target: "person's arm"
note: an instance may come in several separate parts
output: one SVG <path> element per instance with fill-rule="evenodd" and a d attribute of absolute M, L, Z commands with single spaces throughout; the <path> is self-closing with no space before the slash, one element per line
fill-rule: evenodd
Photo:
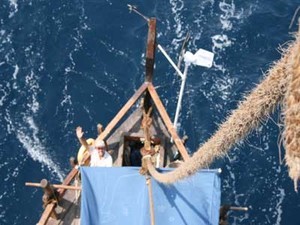
<path fill-rule="evenodd" d="M 81 127 L 79 125 L 76 129 L 76 134 L 79 141 L 87 150 L 89 150 L 89 146 L 86 140 L 83 136 L 84 132 L 83 132 Z"/>

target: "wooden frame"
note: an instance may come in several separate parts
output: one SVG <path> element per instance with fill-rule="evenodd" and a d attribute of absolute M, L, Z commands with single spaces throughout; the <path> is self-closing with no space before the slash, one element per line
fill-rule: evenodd
<path fill-rule="evenodd" d="M 164 122 L 166 126 L 174 141 L 176 146 L 181 154 L 184 160 L 186 160 L 190 157 L 189 156 L 184 145 L 183 145 L 182 141 L 178 136 L 176 131 L 162 103 L 152 83 L 151 82 L 148 86 L 148 90 L 154 103 Z"/>

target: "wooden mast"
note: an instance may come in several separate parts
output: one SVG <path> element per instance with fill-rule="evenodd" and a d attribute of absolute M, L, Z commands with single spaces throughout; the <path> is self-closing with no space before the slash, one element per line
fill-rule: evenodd
<path fill-rule="evenodd" d="M 156 40 L 156 19 L 154 18 L 150 18 L 148 22 L 148 36 L 147 41 L 146 58 L 146 62 L 145 66 L 146 70 L 145 78 L 145 82 L 149 82 L 152 83 L 153 78 L 154 64 L 155 60 Z M 147 90 L 144 99 L 144 109 L 146 114 L 151 106 L 151 99 L 150 95 L 148 91 Z"/>
<path fill-rule="evenodd" d="M 151 140 L 150 129 L 152 122 L 152 106 L 151 97 L 149 92 L 147 88 L 144 96 L 143 103 L 143 118 L 141 124 L 141 126 L 144 132 L 144 147 L 140 150 L 142 155 L 144 156 L 149 154 L 152 155 L 156 152 L 154 150 L 151 146 Z M 146 53 L 146 62 L 145 67 L 146 71 L 145 78 L 145 83 L 151 84 L 153 79 L 153 75 L 155 58 L 156 26 L 156 20 L 155 18 L 152 18 L 148 19 L 148 33 Z M 143 171 L 143 165 L 140 171 L 143 175 L 145 171 Z"/>
<path fill-rule="evenodd" d="M 148 32 L 147 46 L 146 53 L 146 76 L 145 81 L 148 82 L 152 82 L 154 67 L 155 58 L 156 40 L 156 19 L 154 18 L 150 18 L 148 22 L 148 27 L 149 25 Z"/>

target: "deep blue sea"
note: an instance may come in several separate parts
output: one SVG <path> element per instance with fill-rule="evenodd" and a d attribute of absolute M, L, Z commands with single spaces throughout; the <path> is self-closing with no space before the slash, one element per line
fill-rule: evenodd
<path fill-rule="evenodd" d="M 300 4 L 300 0 L 188 0 L 117 1 L 109 0 L 1 0 L 0 9 L 0 207 L 0 225 L 25 224 L 36 224 L 42 211 L 42 190 L 23 186 L 26 181 L 37 182 L 46 177 L 53 183 L 59 183 L 69 171 L 69 157 L 75 155 L 79 146 L 75 136 L 75 129 L 79 124 L 84 128 L 86 136 L 96 136 L 96 123 L 107 124 L 144 81 L 145 46 L 147 34 L 147 23 L 137 15 L 128 11 L 127 3 L 137 5 L 139 10 L 148 16 L 157 18 L 158 41 L 176 62 L 185 36 L 188 30 L 192 36 L 187 50 L 194 52 L 199 48 L 215 52 L 215 60 L 212 69 L 197 67 L 190 68 L 184 95 L 183 107 L 180 119 L 180 135 L 187 134 L 190 138 L 187 146 L 191 152 L 211 136 L 243 97 L 262 80 L 264 74 L 274 61 L 280 58 L 278 47 L 293 39 L 291 33 L 297 30 L 296 22 L 289 30 L 289 25 L 295 10 Z M 225 159 L 217 161 L 213 166 L 222 168 L 222 202 L 239 206 L 249 206 L 248 213 L 230 212 L 230 224 L 239 225 L 300 225 L 300 197 L 293 189 L 293 184 L 288 176 L 286 166 L 279 163 L 278 142 L 280 138 L 280 111 L 276 111 L 272 118 L 262 124 L 245 140 L 235 147 Z M 171 117 L 173 119 L 180 85 L 180 80 L 161 53 L 157 52 L 154 83 Z"/>

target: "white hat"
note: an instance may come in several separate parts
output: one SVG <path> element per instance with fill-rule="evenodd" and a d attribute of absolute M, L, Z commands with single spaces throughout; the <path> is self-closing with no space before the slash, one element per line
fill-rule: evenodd
<path fill-rule="evenodd" d="M 103 140 L 98 139 L 98 140 L 95 141 L 95 147 L 101 147 L 101 148 L 105 147 L 105 144 Z"/>

